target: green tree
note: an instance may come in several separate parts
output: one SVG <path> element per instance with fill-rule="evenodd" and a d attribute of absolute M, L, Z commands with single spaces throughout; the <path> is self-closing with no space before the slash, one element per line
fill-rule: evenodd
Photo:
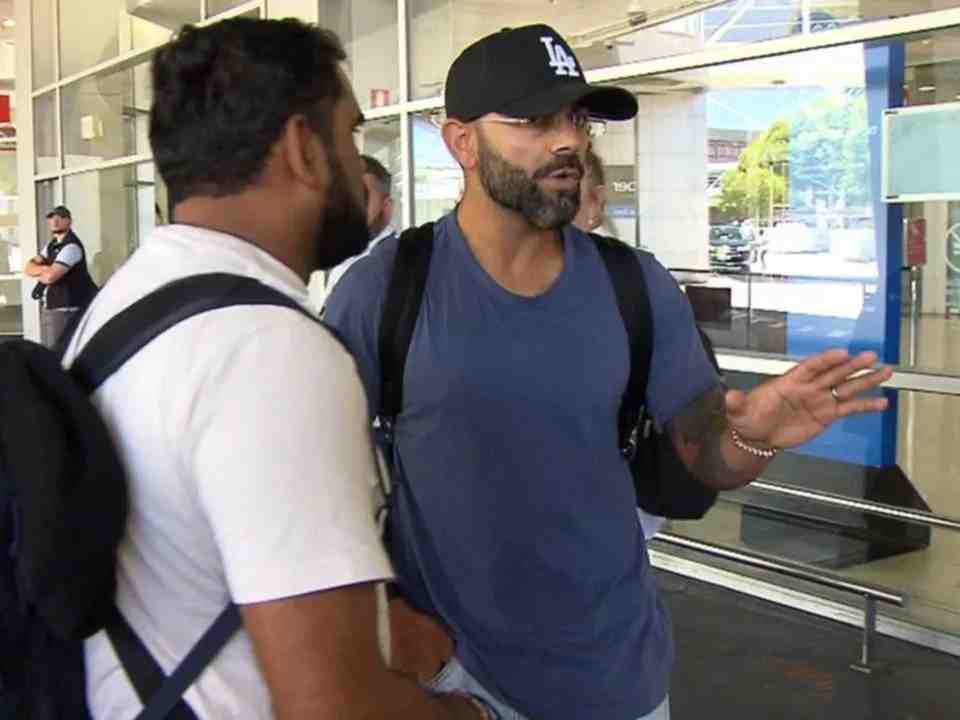
<path fill-rule="evenodd" d="M 753 140 L 744 151 L 736 168 L 729 170 L 722 178 L 717 208 L 727 216 L 771 221 L 777 206 L 788 205 L 792 210 L 824 208 L 830 211 L 867 206 L 871 201 L 869 134 L 866 97 L 863 88 L 854 88 L 818 99 L 790 117 L 779 120 Z"/>
<path fill-rule="evenodd" d="M 718 209 L 726 215 L 744 218 L 749 217 L 770 221 L 774 206 L 783 204 L 787 197 L 787 180 L 785 170 L 789 152 L 790 126 L 785 120 L 776 122 L 766 131 L 755 138 L 741 154 L 737 167 L 727 171 L 721 179 L 721 191 L 717 205 Z"/>
<path fill-rule="evenodd" d="M 807 106 L 792 120 L 789 157 L 791 183 L 796 196 L 791 198 L 791 206 L 814 206 L 818 203 L 830 210 L 865 206 L 871 202 L 869 133 L 866 96 L 862 88 L 858 88 L 829 96 Z"/>

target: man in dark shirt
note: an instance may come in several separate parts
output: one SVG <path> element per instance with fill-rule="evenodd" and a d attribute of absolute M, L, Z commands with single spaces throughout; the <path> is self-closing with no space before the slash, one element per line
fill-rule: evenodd
<path fill-rule="evenodd" d="M 98 290 L 88 271 L 84 246 L 72 229 L 72 216 L 68 208 L 62 205 L 54 208 L 46 216 L 52 237 L 39 254 L 28 261 L 24 272 L 38 281 L 32 293 L 33 298 L 41 301 L 41 338 L 43 343 L 49 347 L 55 346 L 72 317 L 87 306 Z"/>

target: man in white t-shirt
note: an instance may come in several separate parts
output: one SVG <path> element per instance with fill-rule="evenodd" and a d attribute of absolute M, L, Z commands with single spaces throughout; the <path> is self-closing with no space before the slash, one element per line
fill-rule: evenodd
<path fill-rule="evenodd" d="M 128 529 L 118 553 L 117 606 L 165 672 L 170 673 L 229 601 L 239 604 L 244 624 L 183 697 L 200 720 L 298 718 L 487 718 L 483 705 L 467 696 L 429 695 L 413 681 L 389 670 L 378 647 L 375 584 L 392 576 L 374 521 L 375 464 L 368 431 L 366 402 L 353 359 L 326 329 L 300 313 L 274 306 L 243 306 L 193 316 L 159 336 L 102 385 L 94 397 L 116 441 L 127 472 L 130 501 Z M 362 207 L 362 163 L 352 138 L 363 118 L 339 64 L 345 57 L 337 37 L 294 20 L 270 21 L 236 18 L 201 29 L 187 27 L 154 57 L 151 140 L 155 161 L 175 205 L 174 224 L 157 229 L 109 281 L 84 315 L 65 357 L 66 365 L 109 319 L 152 290 L 181 277 L 210 271 L 253 277 L 307 306 L 306 277 L 364 249 L 368 241 Z M 128 720 L 139 713 L 140 702 L 105 633 L 87 640 L 88 699 L 95 719 Z"/>

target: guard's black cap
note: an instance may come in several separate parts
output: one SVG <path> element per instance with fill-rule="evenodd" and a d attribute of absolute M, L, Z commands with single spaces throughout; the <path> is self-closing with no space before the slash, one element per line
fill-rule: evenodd
<path fill-rule="evenodd" d="M 481 39 L 468 47 L 456 58 L 448 73 L 445 89 L 446 114 L 450 117 L 469 122 L 491 112 L 521 118 L 551 114 L 570 104 L 581 104 L 593 117 L 609 120 L 629 120 L 637 114 L 638 106 L 635 97 L 622 88 L 590 86 L 585 80 L 582 68 L 566 41 L 548 25 L 538 24 L 500 31 Z"/>
<path fill-rule="evenodd" d="M 68 219 L 72 219 L 72 216 L 68 208 L 62 205 L 55 207 L 47 213 L 46 218 L 50 218 L 54 216 L 57 216 Z"/>

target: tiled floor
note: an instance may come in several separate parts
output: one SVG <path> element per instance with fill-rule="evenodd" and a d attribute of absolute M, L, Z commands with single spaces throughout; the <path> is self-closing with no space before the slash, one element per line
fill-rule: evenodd
<path fill-rule="evenodd" d="M 859 634 L 855 629 L 661 571 L 657 577 L 674 618 L 677 655 L 671 694 L 672 720 L 697 720 L 707 718 L 751 720 L 949 720 L 960 717 L 960 659 L 888 638 L 878 638 L 876 647 L 877 671 L 867 676 L 849 668 L 858 653 Z"/>

